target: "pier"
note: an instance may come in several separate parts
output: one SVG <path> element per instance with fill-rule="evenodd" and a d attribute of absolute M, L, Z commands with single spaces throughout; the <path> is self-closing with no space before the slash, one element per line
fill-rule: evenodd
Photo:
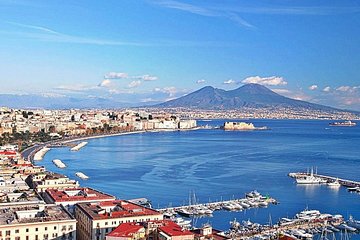
<path fill-rule="evenodd" d="M 360 190 L 360 182 L 344 179 L 343 179 L 336 177 L 324 175 L 322 175 L 315 173 L 317 174 L 313 174 L 314 177 L 320 178 L 325 181 L 329 183 L 331 182 L 338 181 L 342 186 L 350 188 L 359 188 Z M 312 173 L 302 172 L 299 172 L 295 173 L 288 173 L 289 177 L 296 178 L 300 178 L 308 176 L 312 175 L 310 174 Z"/>
<path fill-rule="evenodd" d="M 274 198 L 269 197 L 265 197 L 256 191 L 251 192 L 246 194 L 246 198 L 240 198 L 236 199 L 219 201 L 206 203 L 189 203 L 189 205 L 156 209 L 166 216 L 171 217 L 175 216 L 177 214 L 187 217 L 203 215 L 211 216 L 213 212 L 218 210 L 237 211 L 241 211 L 247 209 L 261 207 L 266 207 L 270 204 L 279 204 Z"/>

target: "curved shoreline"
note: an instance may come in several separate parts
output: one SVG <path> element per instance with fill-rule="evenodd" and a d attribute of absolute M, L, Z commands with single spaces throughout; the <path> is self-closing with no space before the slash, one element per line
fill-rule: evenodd
<path fill-rule="evenodd" d="M 52 144 L 63 144 L 75 142 L 85 140 L 101 138 L 110 137 L 111 137 L 134 134 L 152 132 L 165 132 L 182 131 L 197 130 L 201 128 L 197 127 L 196 128 L 186 129 L 169 129 L 147 130 L 141 130 L 124 132 L 110 133 L 96 135 L 86 136 L 77 136 L 70 139 L 60 139 L 58 140 L 41 143 L 38 145 L 34 145 L 25 149 L 21 152 L 22 156 L 34 164 L 34 155 L 43 148 L 48 146 L 50 149 Z M 24 156 L 24 151 L 26 156 Z M 28 153 L 26 152 L 31 151 Z"/>
<path fill-rule="evenodd" d="M 34 155 L 43 148 L 48 146 L 50 149 L 52 144 L 59 144 L 70 143 L 83 140 L 100 138 L 117 136 L 133 134 L 147 132 L 145 131 L 129 131 L 131 132 L 126 132 L 110 133 L 97 135 L 85 136 L 79 136 L 73 137 L 70 139 L 61 139 L 53 141 L 50 141 L 31 146 L 23 150 L 21 153 L 22 156 L 34 164 Z"/>

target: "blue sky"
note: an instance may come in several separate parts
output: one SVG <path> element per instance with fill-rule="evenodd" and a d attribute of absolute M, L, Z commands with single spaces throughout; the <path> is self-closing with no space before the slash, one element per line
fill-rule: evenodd
<path fill-rule="evenodd" d="M 233 89 L 250 82 L 261 83 L 281 94 L 294 98 L 337 107 L 360 110 L 360 2 L 356 0 L 262 0 L 242 1 L 238 0 L 208 1 L 161 0 L 49 1 L 0 0 L 0 51 L 1 93 L 11 93 L 20 94 L 33 93 L 51 96 L 99 97 L 137 102 L 162 101 L 178 97 L 207 85 L 225 89 Z"/>

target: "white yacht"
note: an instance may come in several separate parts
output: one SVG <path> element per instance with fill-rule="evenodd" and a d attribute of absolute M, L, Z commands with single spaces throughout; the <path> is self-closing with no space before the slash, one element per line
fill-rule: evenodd
<path fill-rule="evenodd" d="M 336 188 L 341 186 L 341 185 L 338 180 L 337 178 L 336 180 L 332 182 L 328 182 L 327 185 L 330 187 Z"/>
<path fill-rule="evenodd" d="M 301 219 L 308 220 L 313 219 L 319 216 L 320 216 L 320 211 L 316 210 L 305 210 L 295 215 L 297 219 Z"/>
<path fill-rule="evenodd" d="M 306 175 L 301 177 L 297 177 L 296 179 L 296 183 L 299 184 L 317 184 L 326 183 L 326 180 L 323 180 L 323 179 L 319 177 L 315 177 L 313 171 L 313 169 L 311 169 L 311 171 L 310 175 Z"/>

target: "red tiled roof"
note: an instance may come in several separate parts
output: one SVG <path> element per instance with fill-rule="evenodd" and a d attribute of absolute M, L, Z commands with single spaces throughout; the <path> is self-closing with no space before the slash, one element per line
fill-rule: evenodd
<path fill-rule="evenodd" d="M 84 204 L 78 204 L 82 209 L 90 215 L 91 215 L 93 219 L 107 219 L 127 217 L 145 216 L 154 215 L 162 215 L 158 211 L 141 206 L 124 200 L 115 200 L 113 201 L 105 201 L 99 202 L 95 204 L 88 203 Z M 112 208 L 111 212 L 101 212 L 106 208 Z"/>
<path fill-rule="evenodd" d="M 0 151 L 0 155 L 17 155 L 17 152 L 13 151 Z"/>
<path fill-rule="evenodd" d="M 47 189 L 46 192 L 55 202 L 59 202 L 78 201 L 84 201 L 103 200 L 113 200 L 116 198 L 115 197 L 108 194 L 102 193 L 96 190 L 89 188 L 83 188 L 79 187 L 81 188 L 70 188 L 62 190 L 56 189 Z M 65 192 L 68 191 L 77 191 L 82 192 L 87 194 L 85 195 L 83 194 L 74 196 L 70 196 Z"/>
<path fill-rule="evenodd" d="M 181 236 L 194 235 L 193 233 L 187 230 L 183 230 L 179 225 L 174 222 L 167 220 L 166 222 L 164 219 L 164 226 L 159 227 L 159 230 L 163 232 L 169 236 Z"/>
<path fill-rule="evenodd" d="M 142 229 L 144 229 L 144 227 L 139 224 L 135 223 L 122 223 L 120 225 L 107 235 L 107 236 L 116 237 L 130 237 L 134 235 L 134 234 L 138 232 Z"/>

